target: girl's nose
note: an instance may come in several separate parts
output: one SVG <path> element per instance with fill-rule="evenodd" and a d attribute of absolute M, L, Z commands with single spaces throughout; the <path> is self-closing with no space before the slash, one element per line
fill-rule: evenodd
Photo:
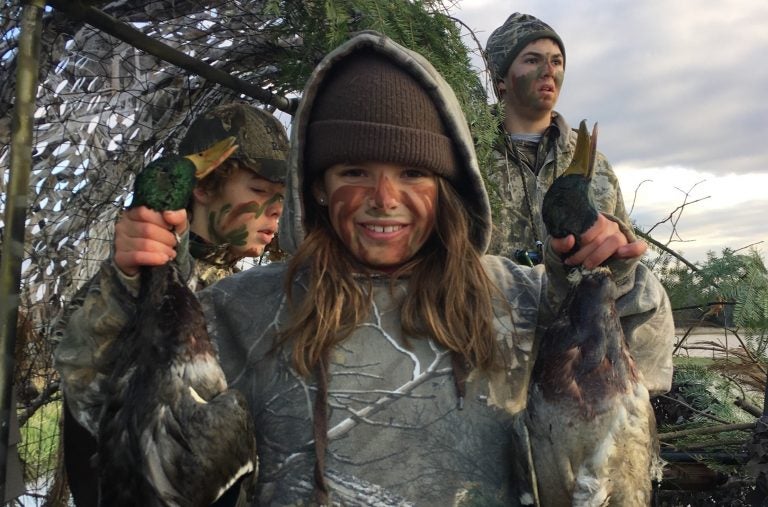
<path fill-rule="evenodd" d="M 387 176 L 382 175 L 378 180 L 376 185 L 371 194 L 370 201 L 371 207 L 379 209 L 390 209 L 398 205 L 396 188 Z"/>

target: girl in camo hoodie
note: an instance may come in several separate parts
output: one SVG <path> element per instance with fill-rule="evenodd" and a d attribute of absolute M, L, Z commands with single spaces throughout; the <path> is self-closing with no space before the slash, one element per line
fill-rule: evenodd
<path fill-rule="evenodd" d="M 311 75 L 293 124 L 285 213 L 281 225 L 281 247 L 294 252 L 288 263 L 250 269 L 213 285 L 199 294 L 230 385 L 246 394 L 253 415 L 261 461 L 253 505 L 471 505 L 495 500 L 500 505 L 530 504 L 532 495 L 524 429 L 519 423 L 525 404 L 536 343 L 568 290 L 565 277 L 571 265 L 597 266 L 607 260 L 620 287 L 619 311 L 630 348 L 651 392 L 667 391 L 671 380 L 672 315 L 662 286 L 638 260 L 646 247 L 618 224 L 602 216 L 581 238 L 581 249 L 563 263 L 560 255 L 573 247 L 574 237 L 547 241 L 544 265 L 526 269 L 502 257 L 483 255 L 490 238 L 490 210 L 466 121 L 451 89 L 426 60 L 379 34 L 364 31 L 326 56 Z M 66 397 L 81 421 L 94 421 L 93 410 L 108 368 L 98 351 L 115 338 L 117 326 L 98 325 L 98 309 L 119 304 L 129 319 L 133 304 L 123 289 L 92 292 L 92 312 L 75 317 L 56 355 Z M 115 286 L 126 283 L 117 264 L 100 283 Z M 81 360 L 86 351 L 93 357 L 88 364 Z"/>

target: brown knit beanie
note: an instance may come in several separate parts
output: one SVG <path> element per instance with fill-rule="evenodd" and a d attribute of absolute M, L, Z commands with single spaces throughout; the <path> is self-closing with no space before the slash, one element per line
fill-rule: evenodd
<path fill-rule="evenodd" d="M 427 169 L 452 180 L 457 173 L 457 163 L 452 144 L 434 103 L 417 81 L 393 62 L 370 49 L 352 54 L 330 71 L 315 99 L 309 121 L 305 154 L 305 170 L 310 179 L 319 175 L 330 166 L 340 163 L 382 162 Z"/>

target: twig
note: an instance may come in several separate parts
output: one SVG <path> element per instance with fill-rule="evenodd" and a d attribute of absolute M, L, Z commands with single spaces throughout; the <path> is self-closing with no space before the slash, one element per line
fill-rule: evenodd
<path fill-rule="evenodd" d="M 740 408 L 752 415 L 758 418 L 762 416 L 761 410 L 757 407 L 753 405 L 743 398 L 739 398 L 734 401 L 735 405 Z"/>
<path fill-rule="evenodd" d="M 638 228 L 634 226 L 634 231 L 636 234 L 663 251 L 671 255 L 680 261 L 688 267 L 694 272 L 699 273 L 700 269 L 692 263 L 666 245 L 652 238 L 649 234 L 642 231 Z"/>
<path fill-rule="evenodd" d="M 687 200 L 690 195 L 690 193 L 696 186 L 704 181 L 703 180 L 696 183 L 690 188 L 688 192 L 681 191 L 685 196 L 683 203 L 672 211 L 666 219 L 658 222 L 648 230 L 649 233 L 658 226 L 668 221 L 673 220 L 675 213 L 680 212 L 687 206 L 708 198 L 711 196 L 709 196 L 689 202 Z M 676 225 L 680 218 L 682 214 L 681 212 L 673 223 L 673 234 L 676 229 Z"/>
<path fill-rule="evenodd" d="M 476 35 L 473 29 L 470 28 L 466 23 L 461 20 L 457 18 L 452 16 L 448 16 L 448 19 L 462 26 L 466 29 L 473 40 L 477 47 L 478 52 L 483 61 L 485 67 L 484 72 L 485 70 L 486 80 L 487 76 L 491 76 L 491 81 L 494 79 L 491 75 L 490 66 L 485 50 Z"/>
<path fill-rule="evenodd" d="M 756 245 L 760 244 L 764 242 L 765 241 L 761 240 L 756 242 L 755 242 L 742 247 L 737 249 L 733 250 L 733 253 L 749 248 Z"/>
<path fill-rule="evenodd" d="M 635 204 L 637 199 L 637 195 L 640 188 L 644 183 L 648 182 L 652 182 L 654 180 L 648 179 L 641 181 L 635 188 L 631 206 L 628 214 L 631 216 L 633 212 Z"/>
<path fill-rule="evenodd" d="M 709 313 L 710 312 L 703 312 L 699 319 L 697 323 L 689 327 L 684 335 L 678 343 L 673 350 L 673 355 L 677 353 L 677 352 L 694 329 L 700 326 Z"/>
<path fill-rule="evenodd" d="M 658 437 L 661 440 L 673 439 L 686 436 L 712 434 L 733 431 L 744 431 L 754 429 L 756 423 L 738 423 L 715 426 L 711 426 L 682 430 L 659 434 Z"/>
<path fill-rule="evenodd" d="M 712 196 L 708 196 L 689 202 L 685 202 L 681 205 L 676 208 L 671 212 L 667 218 L 658 222 L 651 227 L 648 232 L 652 232 L 656 227 L 668 221 L 672 220 L 672 218 L 676 212 L 680 211 L 689 205 L 694 204 L 703 200 L 710 198 Z"/>
<path fill-rule="evenodd" d="M 699 463 L 703 461 L 715 462 L 728 465 L 742 465 L 749 459 L 745 452 L 686 452 L 662 451 L 660 454 L 663 460 L 674 463 Z"/>
<path fill-rule="evenodd" d="M 722 306 L 731 305 L 735 305 L 738 303 L 735 301 L 720 301 L 716 302 L 710 302 L 698 304 L 689 306 L 679 307 L 672 308 L 672 312 L 692 309 L 699 309 L 703 306 L 717 306 L 724 305 Z"/>
<path fill-rule="evenodd" d="M 49 403 L 54 399 L 53 395 L 59 391 L 59 382 L 52 382 L 51 384 L 47 385 L 43 391 L 32 401 L 18 417 L 19 426 L 22 426 L 26 423 L 28 419 L 32 417 L 39 408 Z"/>
<path fill-rule="evenodd" d="M 728 446 L 743 446 L 745 441 L 742 439 L 732 439 L 730 440 L 721 440 L 696 444 L 688 446 L 684 445 L 680 446 L 669 444 L 668 443 L 664 450 L 687 452 L 693 452 L 713 447 L 725 448 Z"/>
<path fill-rule="evenodd" d="M 764 375 L 768 375 L 768 371 L 762 365 L 759 360 L 755 357 L 739 335 L 735 330 L 729 330 L 737 339 L 748 357 L 757 367 Z"/>

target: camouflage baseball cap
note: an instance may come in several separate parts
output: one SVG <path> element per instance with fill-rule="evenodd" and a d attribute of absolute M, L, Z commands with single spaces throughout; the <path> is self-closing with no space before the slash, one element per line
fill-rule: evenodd
<path fill-rule="evenodd" d="M 193 121 L 179 145 L 179 151 L 182 155 L 201 151 L 229 136 L 236 136 L 238 149 L 232 156 L 261 176 L 272 181 L 285 182 L 287 169 L 288 139 L 283 125 L 271 114 L 259 108 L 243 103 L 233 103 L 214 108 L 204 113 Z"/>
<path fill-rule="evenodd" d="M 519 13 L 514 13 L 508 17 L 504 24 L 492 32 L 486 44 L 486 54 L 494 82 L 504 79 L 511 64 L 519 53 L 530 43 L 541 38 L 549 38 L 554 40 L 559 46 L 565 61 L 565 50 L 563 42 L 557 33 L 548 25 L 532 15 Z"/>

